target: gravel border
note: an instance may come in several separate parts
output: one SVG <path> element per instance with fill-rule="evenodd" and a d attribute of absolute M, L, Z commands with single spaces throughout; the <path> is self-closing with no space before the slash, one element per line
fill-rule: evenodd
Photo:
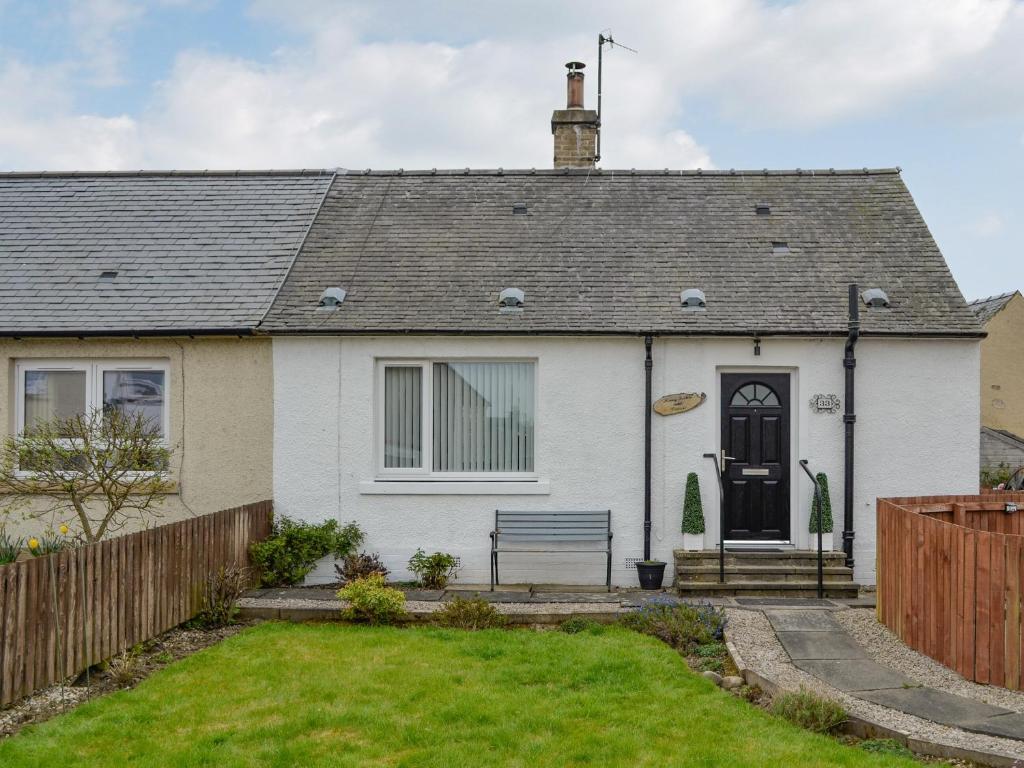
<path fill-rule="evenodd" d="M 96 669 L 89 676 L 88 683 L 75 684 L 73 679 L 47 687 L 17 701 L 0 711 L 0 740 L 15 734 L 26 725 L 44 721 L 69 711 L 88 700 L 116 691 L 133 687 L 155 671 L 211 646 L 245 629 L 250 624 L 240 623 L 226 627 L 207 629 L 190 629 L 176 627 L 146 642 L 146 649 L 138 656 L 136 673 L 130 682 L 120 684 L 104 671 Z"/>
<path fill-rule="evenodd" d="M 728 607 L 726 611 L 728 622 L 726 630 L 728 641 L 733 644 L 747 667 L 786 690 L 798 690 L 802 687 L 839 702 L 853 715 L 878 724 L 913 738 L 953 747 L 985 751 L 1012 758 L 1024 758 L 1024 745 L 1020 741 L 966 732 L 952 727 L 937 724 L 917 717 L 853 697 L 828 685 L 823 681 L 795 667 L 776 636 L 767 617 L 760 611 Z M 899 667 L 896 658 L 884 661 L 912 677 L 912 670 Z M 843 615 L 863 608 L 832 612 L 833 617 L 843 621 Z M 854 617 L 851 621 L 860 625 L 864 620 Z"/>
<path fill-rule="evenodd" d="M 966 680 L 954 671 L 925 655 L 909 647 L 876 618 L 874 610 L 852 609 L 834 613 L 833 617 L 841 624 L 868 653 L 873 660 L 896 669 L 902 674 L 923 685 L 1018 712 L 1024 712 L 1024 691 L 1013 691 L 997 686 L 983 685 Z"/>
<path fill-rule="evenodd" d="M 625 612 L 615 603 L 585 602 L 524 602 L 522 603 L 492 603 L 500 614 L 563 614 L 567 615 L 586 613 L 605 614 L 613 612 Z M 327 613 L 336 611 L 340 612 L 345 605 L 343 601 L 262 598 L 242 598 L 236 604 L 241 608 L 306 609 L 318 609 Z M 448 604 L 436 601 L 406 601 L 406 610 L 413 614 L 432 613 Z"/>

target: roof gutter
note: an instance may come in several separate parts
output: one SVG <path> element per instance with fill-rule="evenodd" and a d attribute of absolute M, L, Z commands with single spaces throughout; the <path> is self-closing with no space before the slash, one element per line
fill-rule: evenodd
<path fill-rule="evenodd" d="M 57 338 L 132 338 L 217 336 L 253 337 L 257 335 L 251 327 L 207 329 L 154 329 L 136 330 L 129 329 L 119 330 L 79 330 L 69 329 L 40 331 L 34 330 L 24 331 L 0 330 L 0 339 Z"/>
<path fill-rule="evenodd" d="M 822 331 L 752 330 L 725 331 L 717 330 L 631 330 L 535 329 L 488 329 L 478 330 L 411 328 L 352 329 L 338 328 L 270 329 L 261 328 L 256 331 L 257 335 L 288 336 L 383 336 L 397 335 L 420 336 L 563 336 L 624 337 L 643 337 L 648 335 L 690 338 L 750 338 L 754 337 L 809 338 L 846 338 L 849 330 Z M 989 334 L 984 331 L 953 332 L 949 331 L 860 331 L 860 337 L 886 338 L 943 339 L 984 339 Z"/>

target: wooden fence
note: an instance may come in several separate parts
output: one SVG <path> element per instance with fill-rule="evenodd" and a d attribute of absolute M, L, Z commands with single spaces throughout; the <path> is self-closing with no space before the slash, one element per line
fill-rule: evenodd
<path fill-rule="evenodd" d="M 877 500 L 877 615 L 903 642 L 958 672 L 967 679 L 1017 690 L 1024 688 L 1022 653 L 1022 596 L 1024 592 L 1024 493 L 997 492 L 974 496 L 917 497 Z M 1007 502 L 1019 504 L 1021 512 L 1007 513 Z"/>
<path fill-rule="evenodd" d="M 62 552 L 0 566 L 0 706 L 80 672 L 194 617 L 202 607 L 202 588 L 207 578 L 222 566 L 249 565 L 248 545 L 269 535 L 273 502 L 263 501 L 162 526 Z"/>

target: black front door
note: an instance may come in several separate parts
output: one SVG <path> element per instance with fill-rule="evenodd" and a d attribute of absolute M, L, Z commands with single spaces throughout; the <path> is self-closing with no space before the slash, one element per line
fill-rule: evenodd
<path fill-rule="evenodd" d="M 733 374 L 722 374 L 722 438 L 726 516 L 725 540 L 762 540 L 785 541 L 790 539 L 789 475 L 790 431 L 789 374 Z"/>

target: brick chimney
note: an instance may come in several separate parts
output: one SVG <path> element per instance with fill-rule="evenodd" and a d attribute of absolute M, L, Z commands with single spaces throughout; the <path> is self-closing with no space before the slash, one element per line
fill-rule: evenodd
<path fill-rule="evenodd" d="M 596 110 L 587 110 L 583 108 L 584 96 L 584 74 L 582 70 L 586 66 L 581 62 L 570 62 L 565 65 L 568 70 L 567 79 L 567 109 L 553 111 L 551 125 L 554 141 L 554 168 L 572 167 L 577 168 L 594 167 L 598 126 L 598 118 Z"/>

